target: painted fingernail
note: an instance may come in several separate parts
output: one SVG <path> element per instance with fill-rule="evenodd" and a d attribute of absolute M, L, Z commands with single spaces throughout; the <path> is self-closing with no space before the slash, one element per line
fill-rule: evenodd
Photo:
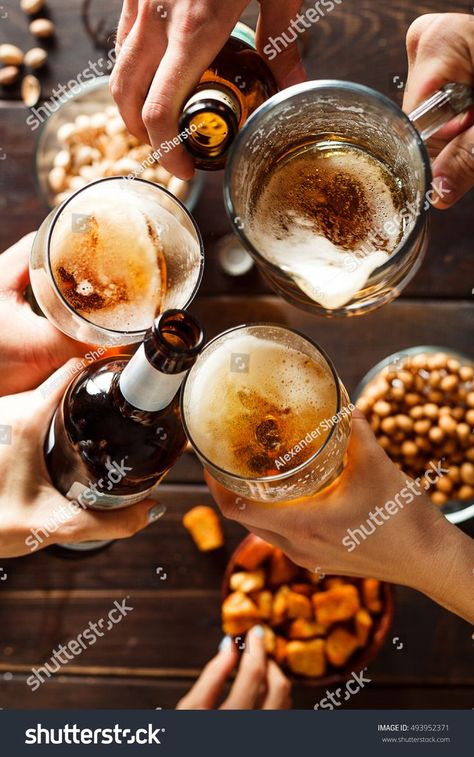
<path fill-rule="evenodd" d="M 224 636 L 219 644 L 218 648 L 218 652 L 226 650 L 230 648 L 232 644 L 232 639 L 229 635 L 225 635 L 227 636 Z"/>
<path fill-rule="evenodd" d="M 165 513 L 167 508 L 161 504 L 156 505 L 148 511 L 148 515 L 147 517 L 150 524 L 155 522 L 162 517 Z"/>
<path fill-rule="evenodd" d="M 265 635 L 265 631 L 264 629 L 261 625 L 257 625 L 252 627 L 251 632 L 254 635 L 259 638 L 263 639 Z"/>

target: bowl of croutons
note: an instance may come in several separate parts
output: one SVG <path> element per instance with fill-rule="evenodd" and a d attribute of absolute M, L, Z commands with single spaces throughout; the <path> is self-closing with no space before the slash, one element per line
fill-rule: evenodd
<path fill-rule="evenodd" d="M 354 400 L 357 406 L 366 416 L 381 446 L 400 469 L 420 484 L 435 505 L 439 506 L 451 522 L 458 523 L 474 516 L 474 359 L 449 349 L 433 346 L 420 346 L 402 350 L 382 360 L 369 371 L 356 390 Z"/>
<path fill-rule="evenodd" d="M 347 679 L 354 670 L 361 670 L 374 658 L 386 638 L 392 621 L 394 604 L 392 586 L 374 579 L 352 578 L 340 576 L 325 576 L 319 568 L 313 572 L 297 566 L 279 549 L 251 534 L 237 547 L 228 564 L 223 581 L 222 622 L 224 633 L 238 640 L 254 625 L 263 626 L 266 651 L 293 679 L 317 685 L 333 685 Z"/>

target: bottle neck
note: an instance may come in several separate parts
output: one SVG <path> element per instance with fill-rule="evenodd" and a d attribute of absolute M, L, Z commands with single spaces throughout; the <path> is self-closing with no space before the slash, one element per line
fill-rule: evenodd
<path fill-rule="evenodd" d="M 221 84 L 208 83 L 202 85 L 189 99 L 184 107 L 180 123 L 181 128 L 186 131 L 186 139 L 184 143 L 189 152 L 197 157 L 219 157 L 224 154 L 237 134 L 241 120 L 242 110 L 238 97 L 231 89 Z"/>
<path fill-rule="evenodd" d="M 143 343 L 122 371 L 118 384 L 120 392 L 127 403 L 138 410 L 150 412 L 157 412 L 169 406 L 175 397 L 188 371 L 194 363 L 204 343 L 204 336 L 202 328 L 194 318 L 184 311 L 170 310 L 158 318 L 147 334 Z"/>
<path fill-rule="evenodd" d="M 122 372 L 119 381 L 119 390 L 128 404 L 140 410 L 150 412 L 157 412 L 169 406 L 177 393 L 186 375 L 187 370 L 174 374 L 164 373 L 152 366 L 146 356 L 143 343 Z"/>

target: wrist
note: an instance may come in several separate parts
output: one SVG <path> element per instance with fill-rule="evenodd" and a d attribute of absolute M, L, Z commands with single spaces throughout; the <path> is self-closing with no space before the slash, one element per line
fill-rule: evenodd
<path fill-rule="evenodd" d="M 408 585 L 428 596 L 439 604 L 469 621 L 474 622 L 473 584 L 474 578 L 474 541 L 455 526 L 450 523 L 439 512 L 439 517 L 434 519 L 424 534 L 416 560 L 416 569 L 413 574 L 413 580 Z"/>

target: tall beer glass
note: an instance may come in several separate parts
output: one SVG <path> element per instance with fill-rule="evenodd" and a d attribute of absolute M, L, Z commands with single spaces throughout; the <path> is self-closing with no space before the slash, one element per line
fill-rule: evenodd
<path fill-rule="evenodd" d="M 182 416 L 188 437 L 202 463 L 221 484 L 239 495 L 265 501 L 287 501 L 315 493 L 335 479 L 342 469 L 344 457 L 350 434 L 352 405 L 333 365 L 322 349 L 298 332 L 273 324 L 242 325 L 223 333 L 207 345 L 186 378 L 182 394 Z"/>

